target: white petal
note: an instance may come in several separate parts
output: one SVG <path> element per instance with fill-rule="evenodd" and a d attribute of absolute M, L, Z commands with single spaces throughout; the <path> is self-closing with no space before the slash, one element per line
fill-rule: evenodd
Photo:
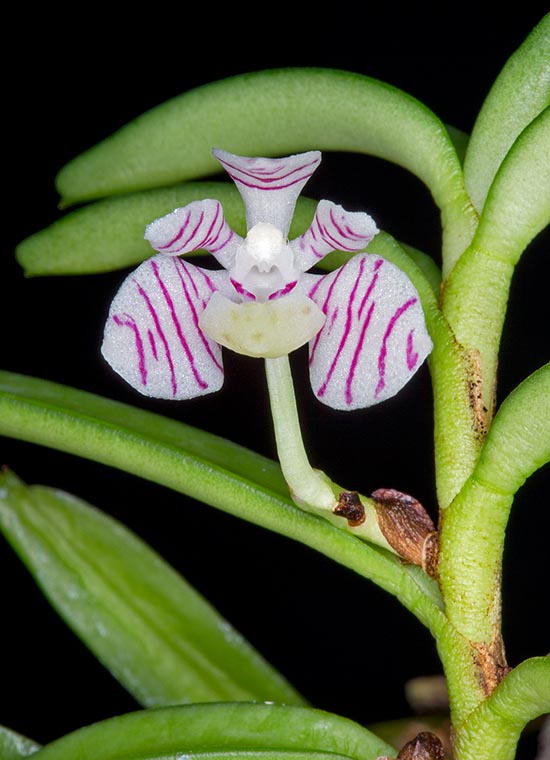
<path fill-rule="evenodd" d="M 331 251 L 338 250 L 352 252 L 363 250 L 377 233 L 378 229 L 373 219 L 365 212 L 348 212 L 341 206 L 326 200 L 321 200 L 317 207 L 314 219 L 309 229 L 301 236 L 290 243 L 295 257 L 295 264 L 301 271 L 305 271 L 314 265 Z"/>
<path fill-rule="evenodd" d="M 249 230 L 260 222 L 271 223 L 287 236 L 297 199 L 302 189 L 321 161 L 321 152 L 311 151 L 282 158 L 252 158 L 235 155 L 226 151 L 215 149 L 213 153 L 237 185 L 245 204 L 247 224 Z"/>
<path fill-rule="evenodd" d="M 114 370 L 134 388 L 145 395 L 165 399 L 188 399 L 219 390 L 223 383 L 223 372 L 220 346 L 205 336 L 199 326 L 199 318 L 216 287 L 208 272 L 178 258 L 169 258 L 158 255 L 148 260 L 126 278 L 113 301 L 105 328 L 102 354 Z"/>
<path fill-rule="evenodd" d="M 214 293 L 200 319 L 200 324 L 205 333 L 222 345 L 247 356 L 272 358 L 285 355 L 305 344 L 320 330 L 324 322 L 324 315 L 312 300 L 304 295 L 292 294 L 263 303 L 253 302 L 235 304 L 218 293 Z"/>
<path fill-rule="evenodd" d="M 336 409 L 349 410 L 373 405 L 393 396 L 404 386 L 419 368 L 432 349 L 432 343 L 427 331 L 418 293 L 406 275 L 394 265 L 374 255 L 357 255 L 335 272 L 319 277 L 309 294 L 326 315 L 326 321 L 322 329 L 310 344 L 310 377 L 313 389 L 319 400 Z"/>
<path fill-rule="evenodd" d="M 165 255 L 176 256 L 200 249 L 205 249 L 217 258 L 221 265 L 228 269 L 233 263 L 236 249 L 243 239 L 233 232 L 225 220 L 222 207 L 219 201 L 211 199 L 192 202 L 184 207 L 179 208 L 149 224 L 146 229 L 145 237 L 154 249 Z"/>

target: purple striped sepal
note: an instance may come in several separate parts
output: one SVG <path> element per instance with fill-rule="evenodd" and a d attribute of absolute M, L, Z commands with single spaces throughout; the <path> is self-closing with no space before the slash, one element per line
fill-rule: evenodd
<path fill-rule="evenodd" d="M 235 183 L 244 201 L 246 212 L 247 230 L 252 229 L 258 222 L 268 222 L 280 230 L 285 238 L 288 234 L 296 202 L 304 186 L 321 161 L 321 153 L 317 150 L 282 158 L 252 158 L 234 155 L 225 151 L 216 149 L 213 153 Z"/>
<path fill-rule="evenodd" d="M 281 159 L 247 158 L 220 151 L 213 152 L 237 184 L 246 206 L 248 229 L 246 238 L 241 238 L 227 225 L 220 202 L 210 199 L 191 203 L 149 224 L 145 236 L 158 253 L 127 277 L 113 300 L 105 329 L 102 353 L 109 364 L 133 387 L 147 396 L 170 399 L 188 399 L 219 390 L 223 383 L 222 345 L 245 355 L 268 358 L 284 355 L 309 342 L 311 384 L 318 399 L 333 408 L 349 410 L 373 405 L 397 393 L 421 365 L 432 349 L 418 295 L 405 273 L 376 255 L 358 253 L 339 269 L 326 275 L 311 274 L 306 271 L 333 250 L 361 252 L 378 231 L 368 213 L 347 211 L 328 200 L 319 202 L 311 228 L 291 242 L 286 238 L 298 194 L 321 159 L 317 150 Z M 210 252 L 224 268 L 216 270 L 204 269 L 179 258 L 183 254 L 201 249 Z"/>
<path fill-rule="evenodd" d="M 310 343 L 309 359 L 311 384 L 317 398 L 332 408 L 348 410 L 370 406 L 385 400 L 396 394 L 409 380 L 431 352 L 432 343 L 426 330 L 423 312 L 417 292 L 406 275 L 393 264 L 377 256 L 359 253 L 336 271 L 318 278 L 308 294 L 325 315 L 325 324 Z"/>

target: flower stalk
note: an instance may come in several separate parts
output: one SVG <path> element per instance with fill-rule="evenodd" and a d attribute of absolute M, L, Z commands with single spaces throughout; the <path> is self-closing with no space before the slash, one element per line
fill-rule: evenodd
<path fill-rule="evenodd" d="M 265 368 L 267 380 L 278 455 L 283 474 L 295 502 L 301 506 L 332 511 L 336 505 L 337 499 L 327 478 L 320 472 L 312 468 L 303 443 L 288 355 L 265 359 Z"/>

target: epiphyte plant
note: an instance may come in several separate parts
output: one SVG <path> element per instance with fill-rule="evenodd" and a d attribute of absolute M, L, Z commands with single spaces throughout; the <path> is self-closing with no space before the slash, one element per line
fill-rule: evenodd
<path fill-rule="evenodd" d="M 288 354 L 308 342 L 310 377 L 317 398 L 335 409 L 352 409 L 377 403 L 395 394 L 417 370 L 432 349 L 417 291 L 401 269 L 373 254 L 356 255 L 329 275 L 307 274 L 310 268 L 336 249 L 350 253 L 364 249 L 378 231 L 374 222 L 365 212 L 349 212 L 326 200 L 319 202 L 310 228 L 289 243 L 287 237 L 297 197 L 322 158 L 318 152 L 269 159 L 242 157 L 215 149 L 214 154 L 229 172 L 244 199 L 248 231 L 244 240 L 227 225 L 220 202 L 213 199 L 193 202 L 149 224 L 145 236 L 159 254 L 145 262 L 125 280 L 111 306 L 101 351 L 111 366 L 142 394 L 170 399 L 185 399 L 219 390 L 223 382 L 222 345 L 242 354 L 265 359 L 282 469 L 295 500 L 315 508 L 331 509 L 337 506 L 331 487 L 309 467 L 302 445 L 293 405 Z M 185 262 L 178 256 L 201 249 L 212 253 L 224 269 L 211 271 Z"/>
<path fill-rule="evenodd" d="M 20 244 L 16 257 L 28 275 L 92 273 L 136 265 L 115 296 L 107 321 L 103 351 L 109 362 L 142 394 L 177 399 L 221 388 L 223 346 L 265 360 L 279 462 L 169 418 L 40 379 L 2 372 L 0 433 L 55 448 L 144 477 L 312 547 L 393 594 L 432 633 L 445 677 L 452 732 L 422 731 L 406 739 L 384 738 L 352 721 L 313 707 L 207 604 L 170 566 L 120 524 L 75 497 L 44 486 L 26 486 L 10 470 L 2 474 L 0 526 L 58 612 L 144 708 L 81 728 L 42 747 L 6 728 L 0 734 L 4 757 L 138 759 L 217 756 L 272 758 L 442 758 L 446 752 L 457 760 L 513 760 L 521 733 L 528 722 L 550 711 L 550 658 L 544 652 L 518 663 L 507 663 L 501 627 L 501 583 L 505 530 L 515 495 L 527 478 L 550 460 L 550 364 L 544 364 L 501 401 L 496 394 L 497 358 L 512 276 L 521 254 L 550 221 L 550 19 L 547 14 L 508 61 L 486 99 L 469 137 L 445 127 L 429 109 L 399 90 L 367 77 L 335 70 L 283 69 L 237 76 L 186 93 L 152 110 L 62 168 L 56 183 L 64 206 L 90 201 Z M 329 475 L 310 467 L 302 439 L 287 354 L 309 343 L 312 389 L 320 401 L 338 410 L 367 406 L 397 392 L 427 357 L 432 384 L 437 514 L 433 520 L 413 496 L 385 487 L 367 496 L 332 482 Z M 427 185 L 442 217 L 441 265 L 378 228 L 367 214 L 297 197 L 324 150 L 368 153 L 408 168 Z M 265 180 L 291 171 L 300 179 L 291 187 L 268 192 Z M 237 184 L 194 182 L 216 171 L 220 161 Z M 209 251 L 223 268 L 194 266 L 187 258 Z"/>

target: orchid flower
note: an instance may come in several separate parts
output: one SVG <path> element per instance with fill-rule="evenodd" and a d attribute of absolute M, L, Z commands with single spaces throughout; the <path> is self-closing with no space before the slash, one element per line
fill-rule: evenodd
<path fill-rule="evenodd" d="M 213 154 L 232 178 L 241 194 L 246 208 L 247 234 L 243 239 L 227 225 L 220 202 L 212 199 L 193 202 L 154 221 L 147 227 L 145 237 L 158 254 L 143 263 L 124 281 L 114 299 L 107 320 L 102 351 L 106 360 L 131 386 L 146 395 L 167 399 L 188 399 L 219 390 L 223 383 L 222 345 L 245 355 L 268 358 L 284 356 L 308 342 L 311 386 L 318 399 L 333 408 L 347 410 L 369 406 L 393 396 L 406 384 L 432 350 L 418 294 L 406 275 L 394 265 L 374 254 L 358 253 L 336 271 L 323 275 L 307 272 L 331 251 L 360 252 L 378 232 L 375 222 L 365 212 L 349 212 L 326 199 L 319 202 L 310 228 L 299 237 L 288 241 L 288 233 L 297 198 L 322 159 L 318 150 L 282 158 L 249 158 L 214 149 Z M 199 249 L 209 251 L 223 268 L 207 269 L 188 263 L 180 256 Z"/>

